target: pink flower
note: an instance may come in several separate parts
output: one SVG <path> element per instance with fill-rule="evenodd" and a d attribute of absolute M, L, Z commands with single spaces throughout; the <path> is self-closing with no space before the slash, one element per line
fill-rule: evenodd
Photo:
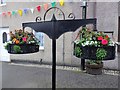
<path fill-rule="evenodd" d="M 103 38 L 104 37 L 100 36 L 99 35 L 98 40 L 102 40 Z"/>
<path fill-rule="evenodd" d="M 22 40 L 26 42 L 27 40 L 27 38 L 26 37 L 21 38 L 24 39 Z"/>
<path fill-rule="evenodd" d="M 104 45 L 108 44 L 108 40 L 104 39 L 103 38 L 101 43 Z"/>

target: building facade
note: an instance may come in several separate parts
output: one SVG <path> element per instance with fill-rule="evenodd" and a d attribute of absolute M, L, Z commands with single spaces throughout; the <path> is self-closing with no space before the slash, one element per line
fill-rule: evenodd
<path fill-rule="evenodd" d="M 49 8 L 53 6 L 50 5 L 52 4 L 48 2 L 7 2 L 6 5 L 2 6 L 0 6 L 0 12 L 2 12 L 2 13 L 0 16 L 1 20 L 0 25 L 1 28 L 6 27 L 10 28 L 9 29 L 9 31 L 15 31 L 13 30 L 18 29 L 22 28 L 22 23 L 35 21 L 36 17 L 39 16 L 43 19 L 45 11 L 46 11 L 44 8 L 44 4 L 46 4 L 47 3 Z M 100 31 L 114 31 L 114 40 L 116 41 L 120 41 L 120 35 L 118 35 L 120 32 L 120 31 L 118 28 L 119 17 L 120 13 L 118 9 L 120 8 L 120 6 L 118 2 L 88 2 L 87 13 L 87 18 L 97 18 L 97 30 Z M 75 39 L 76 35 L 80 29 L 79 29 L 75 31 L 77 32 L 69 32 L 62 35 L 57 41 L 57 64 L 63 65 L 75 65 L 79 66 L 80 64 L 80 59 L 77 58 L 73 56 L 73 42 Z M 10 54 L 10 59 L 19 60 L 23 60 L 34 61 L 38 61 L 42 60 L 45 63 L 52 63 L 52 51 L 51 40 L 48 36 L 44 34 L 44 49 L 40 49 L 40 51 L 36 53 L 31 54 L 19 55 L 15 54 L 17 55 Z M 65 1 L 64 6 L 60 6 L 59 3 L 56 3 L 56 7 L 59 7 L 65 14 L 65 18 L 69 20 L 68 16 L 71 12 L 72 13 L 75 15 L 76 19 L 78 19 L 82 18 L 82 6 L 81 8 L 82 3 L 78 2 L 66 2 Z M 27 13 L 27 14 L 22 13 L 22 17 L 17 11 L 17 14 L 8 16 L 9 13 L 7 12 L 12 11 L 16 11 L 26 9 L 24 8 L 28 8 L 30 9 Z M 39 13 L 36 8 L 39 5 L 41 5 L 41 9 Z M 50 20 L 51 18 L 49 14 L 48 14 L 47 18 Z M 34 8 L 34 12 L 32 12 L 31 8 Z M 5 13 L 4 12 L 8 14 L 6 15 L 2 14 Z M 28 30 L 33 30 L 29 28 Z M 62 17 L 61 15 L 60 17 Z M 118 38 L 119 36 L 119 40 Z"/>

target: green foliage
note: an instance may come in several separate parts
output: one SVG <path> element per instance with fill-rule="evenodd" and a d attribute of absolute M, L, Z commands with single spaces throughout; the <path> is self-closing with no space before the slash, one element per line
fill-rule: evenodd
<path fill-rule="evenodd" d="M 81 57 L 82 53 L 82 51 L 80 47 L 76 46 L 74 52 L 74 53 L 77 57 Z"/>
<path fill-rule="evenodd" d="M 107 55 L 107 51 L 106 50 L 102 48 L 98 48 L 96 52 L 97 61 L 98 60 L 103 60 Z"/>
<path fill-rule="evenodd" d="M 20 53 L 21 51 L 21 50 L 20 46 L 16 45 L 14 45 L 13 49 L 15 52 L 16 53 Z"/>
<path fill-rule="evenodd" d="M 8 47 L 9 43 L 8 43 L 3 47 L 7 50 L 8 50 Z"/>
<path fill-rule="evenodd" d="M 91 65 L 97 65 L 102 63 L 102 61 L 98 60 L 87 60 L 89 61 L 85 62 Z"/>

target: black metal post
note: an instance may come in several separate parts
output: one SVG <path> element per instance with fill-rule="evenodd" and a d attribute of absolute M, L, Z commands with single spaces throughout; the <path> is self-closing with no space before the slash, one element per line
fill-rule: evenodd
<path fill-rule="evenodd" d="M 83 1 L 82 10 L 82 19 L 86 19 L 86 17 L 87 13 L 86 15 L 87 9 L 87 2 L 85 1 Z M 84 70 L 85 70 L 85 59 L 81 59 L 81 69 Z M 84 25 L 84 27 L 85 27 L 85 26 Z"/>
<path fill-rule="evenodd" d="M 56 39 L 52 39 L 52 61 L 53 59 L 52 64 L 52 90 L 56 90 Z"/>
<path fill-rule="evenodd" d="M 52 18 L 51 22 L 52 20 L 52 26 L 53 30 L 54 34 L 53 32 L 52 45 L 52 61 L 53 59 L 52 64 L 52 90 L 56 90 L 56 39 L 55 38 L 56 34 L 55 36 L 56 32 L 55 34 L 56 29 L 55 25 L 56 19 L 54 13 Z"/>

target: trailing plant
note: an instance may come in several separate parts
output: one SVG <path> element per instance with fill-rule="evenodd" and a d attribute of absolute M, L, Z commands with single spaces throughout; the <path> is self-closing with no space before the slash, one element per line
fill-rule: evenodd
<path fill-rule="evenodd" d="M 15 52 L 16 53 L 20 53 L 21 51 L 21 50 L 20 46 L 16 45 L 14 45 L 13 49 Z"/>
<path fill-rule="evenodd" d="M 77 46 L 78 47 L 75 47 L 74 53 L 77 57 L 81 57 L 82 53 L 82 52 L 81 48 Z"/>
<path fill-rule="evenodd" d="M 98 48 L 96 52 L 97 61 L 98 60 L 103 60 L 107 55 L 107 51 L 106 50 L 102 48 Z"/>

